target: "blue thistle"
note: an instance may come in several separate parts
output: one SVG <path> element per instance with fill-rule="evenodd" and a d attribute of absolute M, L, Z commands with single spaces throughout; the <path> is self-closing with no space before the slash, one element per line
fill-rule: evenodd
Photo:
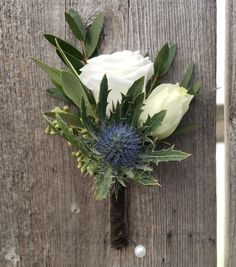
<path fill-rule="evenodd" d="M 126 125 L 122 124 L 115 125 L 106 127 L 102 127 L 99 138 L 95 146 L 96 150 L 103 156 L 104 161 L 114 167 L 133 167 L 137 164 L 140 153 L 142 149 L 142 142 L 140 137 L 135 131 L 135 130 Z"/>

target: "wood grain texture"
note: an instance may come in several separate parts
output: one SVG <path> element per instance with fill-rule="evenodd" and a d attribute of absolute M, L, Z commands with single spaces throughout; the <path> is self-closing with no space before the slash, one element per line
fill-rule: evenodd
<path fill-rule="evenodd" d="M 118 267 L 154 267 L 158 266 L 179 267 L 216 267 L 216 261 L 215 136 L 215 98 L 213 94 L 198 98 L 191 106 L 191 110 L 184 120 L 188 122 L 198 122 L 202 128 L 176 140 L 177 147 L 192 153 L 192 157 L 182 163 L 163 164 L 156 171 L 156 176 L 161 180 L 162 188 L 142 188 L 135 186 L 130 187 L 129 207 L 129 235 L 131 239 L 146 246 L 148 254 L 142 260 L 134 257 L 132 245 L 122 252 L 110 248 L 109 239 L 109 200 L 96 203 L 91 192 L 91 179 L 79 175 L 67 145 L 58 138 L 43 136 L 44 125 L 40 112 L 62 104 L 46 96 L 45 90 L 50 84 L 46 76 L 29 60 L 29 55 L 36 55 L 50 64 L 59 66 L 59 62 L 48 44 L 43 39 L 41 32 L 57 34 L 75 42 L 65 23 L 63 16 L 64 11 L 72 7 L 77 9 L 85 20 L 89 17 L 94 17 L 98 11 L 106 11 L 106 22 L 101 45 L 102 52 L 110 52 L 120 49 L 139 49 L 144 53 L 149 50 L 151 57 L 166 41 L 178 43 L 178 54 L 168 76 L 171 82 L 179 81 L 182 77 L 187 64 L 192 61 L 196 63 L 195 80 L 202 80 L 205 90 L 215 87 L 215 70 L 216 38 L 215 34 L 216 16 L 216 0 L 146 0 L 89 0 L 25 0 L 19 1 L 9 0 L 0 2 L 1 17 L 0 21 L 1 47 L 1 110 L 1 166 L 0 195 L 1 214 L 0 221 L 0 266 L 27 266 Z"/>
<path fill-rule="evenodd" d="M 225 133 L 226 155 L 226 230 L 226 239 L 225 246 L 226 250 L 225 257 L 225 267 L 232 267 L 236 266 L 236 253 L 235 255 L 236 247 L 236 163 L 235 165 L 236 157 L 236 2 L 233 0 L 227 0 L 226 3 L 226 65 L 225 88 L 226 88 L 225 105 L 225 121 L 226 129 Z"/>

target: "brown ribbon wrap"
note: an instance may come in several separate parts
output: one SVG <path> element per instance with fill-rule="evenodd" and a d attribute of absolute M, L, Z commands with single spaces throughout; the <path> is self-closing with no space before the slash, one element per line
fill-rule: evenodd
<path fill-rule="evenodd" d="M 110 195 L 110 239 L 111 245 L 113 248 L 120 249 L 124 248 L 128 245 L 127 230 L 126 202 L 125 193 L 126 189 L 123 187 L 121 187 L 118 192 L 118 196 L 111 192 Z"/>

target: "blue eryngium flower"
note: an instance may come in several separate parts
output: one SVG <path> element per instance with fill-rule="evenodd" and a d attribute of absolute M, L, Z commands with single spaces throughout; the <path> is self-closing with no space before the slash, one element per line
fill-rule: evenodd
<path fill-rule="evenodd" d="M 102 127 L 100 135 L 98 140 L 95 146 L 96 150 L 103 156 L 104 161 L 114 167 L 132 167 L 136 165 L 142 148 L 142 142 L 140 137 L 135 131 L 135 130 L 126 125 L 122 124 L 115 125 L 106 127 Z"/>

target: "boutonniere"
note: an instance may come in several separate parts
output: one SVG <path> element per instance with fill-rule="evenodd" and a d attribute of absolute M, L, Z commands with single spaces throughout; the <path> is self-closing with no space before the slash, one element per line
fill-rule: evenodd
<path fill-rule="evenodd" d="M 159 181 L 153 176 L 153 168 L 162 162 L 179 161 L 189 158 L 190 154 L 176 149 L 173 144 L 169 144 L 166 139 L 177 131 L 183 115 L 188 111 L 190 102 L 199 91 L 200 87 L 199 82 L 189 86 L 193 65 L 189 65 L 182 81 L 176 84 L 166 83 L 160 83 L 160 79 L 167 73 L 173 61 L 176 51 L 176 44 L 166 44 L 160 49 L 153 62 L 148 56 L 144 56 L 138 51 L 119 51 L 109 54 L 103 54 L 99 55 L 97 47 L 104 20 L 104 15 L 100 14 L 96 17 L 92 24 L 85 27 L 80 16 L 75 10 L 71 9 L 65 16 L 68 25 L 80 44 L 79 48 L 73 46 L 60 38 L 50 34 L 44 34 L 45 38 L 54 46 L 57 54 L 65 65 L 64 70 L 60 70 L 34 58 L 32 59 L 50 76 L 53 86 L 47 90 L 48 94 L 67 103 L 63 108 L 57 107 L 43 114 L 48 125 L 45 132 L 50 135 L 59 135 L 67 141 L 72 150 L 72 154 L 76 159 L 77 165 L 80 172 L 89 175 L 94 181 L 93 191 L 96 199 L 100 200 L 110 196 L 111 238 L 111 245 L 118 249 L 125 247 L 129 240 L 127 236 L 125 225 L 125 189 L 131 182 L 144 186 L 159 186 Z M 135 247 L 135 254 L 139 257 L 145 256 L 145 248 L 140 245 Z"/>

